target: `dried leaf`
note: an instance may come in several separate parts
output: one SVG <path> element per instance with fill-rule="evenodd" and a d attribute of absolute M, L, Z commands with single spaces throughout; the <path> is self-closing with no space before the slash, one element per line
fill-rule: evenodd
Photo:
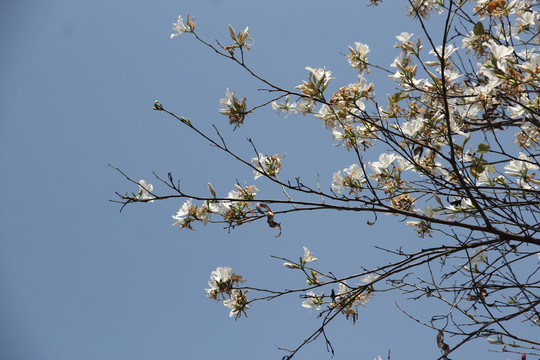
<path fill-rule="evenodd" d="M 437 336 L 437 344 L 439 348 L 443 351 L 445 356 L 449 354 L 450 353 L 450 349 L 448 345 L 445 343 L 444 342 L 444 335 L 441 329 L 439 332 Z"/>
<path fill-rule="evenodd" d="M 267 222 L 270 227 L 279 229 L 279 234 L 275 237 L 279 237 L 281 234 L 281 228 L 280 223 L 275 222 L 274 219 L 274 214 L 271 210 L 268 205 L 259 203 L 258 204 L 257 202 L 256 207 L 259 212 L 264 215 L 266 213 L 260 208 L 264 208 L 266 210 Z"/>

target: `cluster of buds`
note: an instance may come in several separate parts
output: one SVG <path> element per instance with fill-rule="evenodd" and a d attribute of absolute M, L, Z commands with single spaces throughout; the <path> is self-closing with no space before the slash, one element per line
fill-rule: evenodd
<path fill-rule="evenodd" d="M 233 44 L 226 46 L 221 46 L 224 50 L 228 51 L 231 56 L 234 56 L 234 50 L 237 48 L 241 49 L 244 48 L 250 51 L 254 44 L 253 39 L 249 37 L 249 27 L 246 27 L 244 31 L 239 31 L 241 32 L 236 33 L 233 27 L 229 24 L 229 30 L 232 41 L 233 39 Z"/>

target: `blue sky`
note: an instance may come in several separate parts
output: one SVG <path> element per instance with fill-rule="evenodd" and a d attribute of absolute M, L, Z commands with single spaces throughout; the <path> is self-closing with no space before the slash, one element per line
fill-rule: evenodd
<path fill-rule="evenodd" d="M 228 23 L 239 30 L 249 25 L 255 44 L 246 61 L 260 75 L 290 89 L 307 76 L 304 66 L 327 67 L 340 85 L 355 81 L 356 76 L 343 55 L 356 40 L 371 45 L 370 61 L 388 66 L 396 54 L 394 36 L 403 31 L 419 33 L 414 24 L 404 16 L 404 8 L 386 0 L 379 8 L 366 7 L 367 1 L 92 1 L 38 1 L 22 0 L 1 3 L 0 164 L 3 195 L 0 207 L 0 349 L 3 359 L 20 360 L 149 359 L 282 358 L 276 346 L 293 348 L 318 327 L 319 319 L 305 308 L 297 296 L 253 304 L 248 319 L 233 321 L 224 307 L 204 298 L 210 272 L 219 266 L 229 266 L 247 279 L 249 285 L 271 288 L 304 286 L 305 280 L 269 256 L 300 257 L 305 244 L 319 259 L 319 267 L 343 276 L 390 261 L 374 245 L 396 248 L 408 242 L 418 245 L 416 234 L 395 219 L 383 218 L 372 228 L 356 215 L 337 213 L 296 214 L 281 219 L 284 235 L 275 239 L 275 231 L 261 222 L 228 232 L 217 225 L 179 232 L 170 224 L 181 203 L 173 201 L 127 207 L 122 214 L 113 202 L 114 192 L 137 191 L 107 164 L 118 166 L 132 177 L 154 183 L 152 171 L 164 176 L 169 170 L 182 181 L 183 188 L 193 193 L 206 193 L 206 183 L 211 182 L 219 193 L 226 194 L 237 180 L 253 182 L 253 174 L 167 116 L 151 109 L 156 98 L 168 109 L 191 120 L 206 131 L 215 123 L 235 151 L 249 159 L 253 152 L 246 138 L 252 138 L 261 152 L 286 154 L 282 178 L 294 179 L 295 175 L 312 184 L 320 173 L 322 186 L 330 186 L 332 172 L 349 166 L 353 156 L 331 145 L 331 136 L 316 119 L 299 117 L 278 118 L 270 109 L 249 117 L 244 126 L 233 133 L 217 110 L 228 86 L 253 105 L 266 98 L 266 93 L 256 91 L 262 86 L 235 65 L 213 54 L 188 35 L 169 40 L 171 25 L 181 13 L 195 15 L 198 33 L 208 40 L 228 38 Z M 391 350 L 393 359 L 438 357 L 434 333 L 412 322 L 396 309 L 396 302 L 422 316 L 427 305 L 410 303 L 397 295 L 379 294 L 362 311 L 355 327 L 341 318 L 329 327 L 329 335 L 336 349 L 335 359 L 372 359 Z M 299 354 L 297 359 L 330 358 L 322 342 L 316 342 Z M 369 78 L 384 96 L 390 84 L 385 74 L 374 71 Z M 485 352 L 486 342 L 463 349 L 461 359 Z M 256 184 L 268 197 L 275 193 L 269 183 L 259 179 Z M 493 354 L 493 359 L 504 359 L 508 356 Z"/>

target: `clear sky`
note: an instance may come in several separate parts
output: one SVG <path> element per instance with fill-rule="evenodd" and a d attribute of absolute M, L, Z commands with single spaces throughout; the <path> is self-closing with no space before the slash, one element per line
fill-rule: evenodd
<path fill-rule="evenodd" d="M 264 77 L 291 89 L 307 76 L 304 66 L 327 67 L 340 85 L 355 81 L 356 76 L 343 55 L 356 40 L 371 45 L 370 61 L 388 66 L 396 54 L 394 37 L 403 31 L 419 33 L 413 22 L 404 16 L 404 6 L 390 0 L 377 8 L 366 7 L 368 1 L 338 1 L 112 0 L 11 0 L 0 4 L 0 80 L 0 182 L 3 195 L 0 204 L 0 359 L 16 360 L 259 359 L 277 359 L 284 355 L 276 346 L 293 348 L 318 327 L 320 319 L 301 306 L 302 299 L 295 296 L 253 304 L 248 319 L 230 320 L 227 309 L 204 298 L 210 272 L 219 266 L 229 266 L 248 280 L 248 285 L 270 288 L 301 287 L 306 281 L 269 255 L 298 258 L 305 244 L 319 259 L 318 267 L 342 276 L 387 262 L 385 253 L 375 250 L 374 244 L 390 248 L 421 241 L 394 218 L 380 218 L 375 226 L 366 226 L 368 218 L 339 213 L 309 213 L 280 218 L 284 235 L 275 239 L 275 231 L 261 222 L 228 232 L 220 226 L 196 227 L 196 231 L 178 231 L 170 225 L 181 203 L 174 201 L 127 207 L 122 214 L 113 202 L 114 193 L 138 190 L 107 165 L 114 164 L 136 179 L 144 179 L 158 187 L 151 171 L 164 175 L 171 170 L 187 191 L 206 194 L 206 182 L 211 182 L 220 194 L 227 194 L 236 180 L 254 183 L 252 173 L 212 147 L 166 115 L 152 110 L 154 99 L 208 131 L 215 123 L 234 150 L 249 159 L 253 152 L 246 138 L 251 137 L 261 152 L 286 154 L 282 178 L 293 179 L 296 175 L 312 185 L 321 173 L 321 186 L 330 187 L 332 172 L 350 166 L 352 155 L 333 147 L 330 135 L 317 119 L 298 117 L 279 118 L 269 109 L 248 118 L 246 125 L 233 133 L 217 110 L 228 86 L 254 106 L 267 95 L 256 90 L 262 86 L 235 65 L 217 56 L 187 35 L 170 40 L 171 28 L 179 14 L 196 16 L 198 33 L 209 40 L 228 40 L 228 23 L 239 30 L 249 25 L 255 45 L 246 62 Z M 339 318 L 327 331 L 336 349 L 335 359 L 372 359 L 391 350 L 393 359 L 433 358 L 439 355 L 434 333 L 406 318 L 395 306 L 396 302 L 419 316 L 429 316 L 431 309 L 393 294 L 377 294 L 360 313 L 356 326 Z M 299 353 L 297 359 L 330 358 L 320 340 Z M 454 358 L 476 358 L 489 347 L 485 341 L 459 351 Z M 385 74 L 374 71 L 369 78 L 384 96 L 390 83 Z M 259 179 L 256 185 L 270 197 L 269 183 Z M 493 354 L 492 359 L 507 359 L 507 355 Z"/>

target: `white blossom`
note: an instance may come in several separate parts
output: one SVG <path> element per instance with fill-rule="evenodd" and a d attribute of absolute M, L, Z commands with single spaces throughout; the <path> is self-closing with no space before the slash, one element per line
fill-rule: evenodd
<path fill-rule="evenodd" d="M 226 88 L 226 94 L 224 98 L 220 99 L 220 104 L 224 107 L 218 110 L 221 114 L 225 115 L 229 115 L 230 113 L 230 108 L 235 105 L 234 104 L 234 92 L 231 92 L 230 88 Z"/>
<path fill-rule="evenodd" d="M 307 299 L 301 303 L 303 307 L 312 309 L 315 308 L 316 310 L 320 310 L 323 302 L 322 295 L 319 298 L 313 291 L 309 291 L 306 295 Z"/>
<path fill-rule="evenodd" d="M 382 153 L 379 157 L 379 161 L 375 162 L 369 162 L 368 165 L 375 174 L 380 174 L 383 170 L 387 170 L 391 164 L 397 157 L 394 153 L 386 154 L 388 153 Z"/>
<path fill-rule="evenodd" d="M 379 276 L 374 274 L 368 274 L 364 276 L 360 279 L 361 284 L 362 283 L 365 284 L 369 284 L 373 282 L 379 278 Z"/>
<path fill-rule="evenodd" d="M 289 96 L 288 94 L 285 98 L 285 102 L 283 103 L 279 103 L 279 104 L 275 101 L 271 103 L 273 110 L 277 111 L 279 117 L 279 112 L 283 112 L 284 118 L 287 118 L 288 114 L 291 113 L 297 113 L 298 111 L 296 108 L 296 103 L 290 103 L 289 100 Z"/>
<path fill-rule="evenodd" d="M 192 199 L 187 199 L 181 207 L 177 213 L 177 214 L 172 216 L 173 219 L 177 221 L 172 224 L 174 226 L 178 226 L 182 227 L 182 226 L 185 222 L 187 218 L 186 217 L 188 214 L 192 206 Z"/>
<path fill-rule="evenodd" d="M 153 191 L 153 186 L 152 184 L 148 184 L 145 180 L 141 179 L 138 184 L 139 190 L 138 195 L 138 199 L 152 199 L 154 198 L 148 194 Z M 149 202 L 154 202 L 154 200 L 150 200 Z"/>
<path fill-rule="evenodd" d="M 304 255 L 303 259 L 304 263 L 312 262 L 318 260 L 318 258 L 314 257 L 312 253 L 311 253 L 307 247 L 303 246 L 304 251 Z"/>
<path fill-rule="evenodd" d="M 211 272 L 211 280 L 207 282 L 209 283 L 210 289 L 206 289 L 207 294 L 211 294 L 213 290 L 214 291 L 220 291 L 219 283 L 223 283 L 229 280 L 231 276 L 232 268 L 228 267 L 218 267 L 217 269 Z"/>
<path fill-rule="evenodd" d="M 362 72 L 366 69 L 368 60 L 367 59 L 367 54 L 371 51 L 368 45 L 359 42 L 355 42 L 355 48 L 349 46 L 350 54 L 347 55 L 348 60 L 351 67 L 357 69 Z"/>
<path fill-rule="evenodd" d="M 190 30 L 183 22 L 183 20 L 181 14 L 178 18 L 178 21 L 175 23 L 173 23 L 173 30 L 177 32 L 176 33 L 172 33 L 170 36 L 171 39 L 183 33 L 191 31 Z"/>
<path fill-rule="evenodd" d="M 343 177 L 341 175 L 341 171 L 340 171 L 333 173 L 333 180 L 331 185 L 333 190 L 339 193 L 343 192 L 345 189 Z"/>
<path fill-rule="evenodd" d="M 356 164 L 352 164 L 347 168 L 343 170 L 348 176 L 352 178 L 360 181 L 364 179 L 365 177 L 364 172 L 361 167 Z"/>
<path fill-rule="evenodd" d="M 471 265 L 477 265 L 483 262 L 487 261 L 487 251 L 485 250 L 485 246 L 481 246 L 481 247 L 475 249 L 470 260 Z"/>
<path fill-rule="evenodd" d="M 255 168 L 253 171 L 255 180 L 262 176 L 270 176 L 274 177 L 279 173 L 281 166 L 280 157 L 278 156 L 271 157 L 265 156 L 259 153 L 257 157 L 251 159 L 251 165 Z"/>

